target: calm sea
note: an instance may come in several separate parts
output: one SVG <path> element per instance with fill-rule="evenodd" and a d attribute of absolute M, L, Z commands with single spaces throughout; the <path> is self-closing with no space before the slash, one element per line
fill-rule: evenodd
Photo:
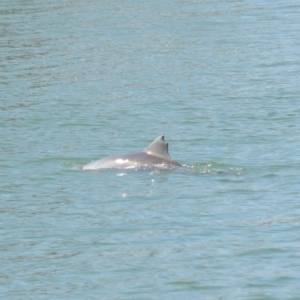
<path fill-rule="evenodd" d="M 300 156 L 300 3 L 295 0 L 265 0 L 157 1 L 121 0 L 109 1 L 57 0 L 41 1 L 1 0 L 0 7 L 0 292 L 2 299 L 229 299 L 290 299 L 300 299 Z M 159 135 L 165 135 L 172 158 L 187 166 L 189 170 L 157 171 L 82 171 L 79 166 L 112 154 L 141 151 Z"/>

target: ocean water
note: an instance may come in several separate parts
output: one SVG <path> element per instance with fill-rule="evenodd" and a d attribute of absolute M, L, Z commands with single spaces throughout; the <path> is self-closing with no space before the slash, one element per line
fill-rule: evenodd
<path fill-rule="evenodd" d="M 300 188 L 299 183 L 300 115 L 300 3 L 294 0 L 204 1 L 145 1 L 131 0 L 102 1 L 88 0 L 12 1 L 2 0 L 0 4 L 0 297 L 6 299 L 286 299 L 299 299 L 300 269 Z M 181 170 L 149 170 L 141 171 L 119 170 L 81 171 L 82 165 L 112 154 L 140 151 L 160 135 L 166 135 L 171 157 L 188 168 Z"/>

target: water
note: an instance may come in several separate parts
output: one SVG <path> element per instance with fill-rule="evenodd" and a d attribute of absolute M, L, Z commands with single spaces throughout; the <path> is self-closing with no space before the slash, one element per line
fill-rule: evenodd
<path fill-rule="evenodd" d="M 299 5 L 298 1 L 135 1 L 0 1 L 0 166 L 0 225 L 0 296 L 8 299 L 299 299 L 299 227 L 300 223 L 299 154 L 300 107 L 299 96 L 300 38 Z M 171 157 L 191 170 L 157 171 L 136 171 L 113 170 L 94 172 L 82 172 L 79 166 L 108 155 L 139 151 L 162 133 L 168 142 Z"/>

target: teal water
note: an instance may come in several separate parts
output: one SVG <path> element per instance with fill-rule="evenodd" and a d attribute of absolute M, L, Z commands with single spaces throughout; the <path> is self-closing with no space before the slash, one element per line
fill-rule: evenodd
<path fill-rule="evenodd" d="M 299 142 L 300 7 L 298 1 L 220 1 L 93 1 L 4 1 L 0 5 L 0 292 L 2 299 L 299 299 L 300 267 L 300 231 Z M 186 170 L 160 171 L 135 171 L 113 170 L 93 172 L 80 170 L 80 166 L 110 154 L 140 151 L 162 133 L 168 142 L 171 157 L 190 168 Z"/>

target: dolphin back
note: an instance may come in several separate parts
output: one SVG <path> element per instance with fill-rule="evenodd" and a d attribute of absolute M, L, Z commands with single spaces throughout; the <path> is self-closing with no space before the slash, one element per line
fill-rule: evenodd
<path fill-rule="evenodd" d="M 147 147 L 141 152 L 128 154 L 115 155 L 103 158 L 99 160 L 95 161 L 83 166 L 83 170 L 110 169 L 138 169 L 161 168 L 172 168 L 176 166 L 181 166 L 180 164 L 170 158 L 168 151 L 168 143 L 164 140 L 164 136 L 159 136 Z"/>

